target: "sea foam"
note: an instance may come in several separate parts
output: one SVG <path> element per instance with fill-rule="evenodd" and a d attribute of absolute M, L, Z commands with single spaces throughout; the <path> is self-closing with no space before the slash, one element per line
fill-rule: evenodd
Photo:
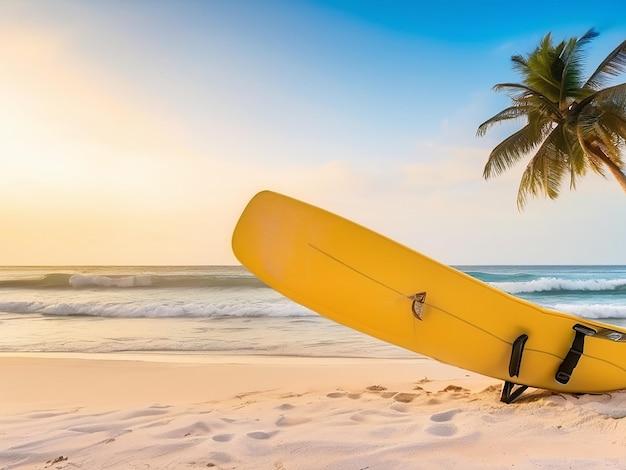
<path fill-rule="evenodd" d="M 513 294 L 554 291 L 573 292 L 587 292 L 610 291 L 626 288 L 626 279 L 588 279 L 584 280 L 578 279 L 567 279 L 551 277 L 545 277 L 534 280 L 522 282 L 492 282 L 490 285 L 506 292 Z"/>
<path fill-rule="evenodd" d="M 593 319 L 622 319 L 626 318 L 626 305 L 610 304 L 575 304 L 559 303 L 550 308 L 581 317 Z"/>
<path fill-rule="evenodd" d="M 122 288 L 129 287 L 147 287 L 153 285 L 153 276 L 149 275 L 141 275 L 116 277 L 89 275 L 78 275 L 72 275 L 69 279 L 69 283 L 73 288 L 96 287 L 118 287 Z"/>
<path fill-rule="evenodd" d="M 114 302 L 89 302 L 81 303 L 63 302 L 47 304 L 43 302 L 0 302 L 0 312 L 23 314 L 38 314 L 60 316 L 71 316 L 80 315 L 100 317 L 137 318 L 193 317 L 198 318 L 245 317 L 300 317 L 314 315 L 311 311 L 297 304 L 289 302 L 282 303 L 224 304 L 193 303 L 177 304 L 170 303 Z"/>

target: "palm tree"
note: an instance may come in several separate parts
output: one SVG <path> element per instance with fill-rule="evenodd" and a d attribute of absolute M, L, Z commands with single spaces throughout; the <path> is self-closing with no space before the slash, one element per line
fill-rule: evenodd
<path fill-rule="evenodd" d="M 571 189 L 575 189 L 577 179 L 585 175 L 589 169 L 603 176 L 607 167 L 626 193 L 625 164 L 621 152 L 626 142 L 626 83 L 604 88 L 609 79 L 626 71 L 626 40 L 608 55 L 586 81 L 583 80 L 583 47 L 599 34 L 592 29 L 578 39 L 572 38 L 555 46 L 549 32 L 535 50 L 527 56 L 515 55 L 511 58 L 514 68 L 522 77 L 522 83 L 505 83 L 494 85 L 494 91 L 508 92 L 512 105 L 478 126 L 477 136 L 483 136 L 489 128 L 504 121 L 526 118 L 525 126 L 499 143 L 490 154 L 483 172 L 483 178 L 488 179 L 501 174 L 516 164 L 524 156 L 534 153 L 522 176 L 517 197 L 518 209 L 523 209 L 529 195 L 535 196 L 542 194 L 552 199 L 558 197 L 561 181 L 568 174 Z"/>

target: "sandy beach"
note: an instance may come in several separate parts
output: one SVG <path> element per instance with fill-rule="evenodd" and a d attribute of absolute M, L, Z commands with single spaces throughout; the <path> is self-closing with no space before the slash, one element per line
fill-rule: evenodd
<path fill-rule="evenodd" d="M 132 469 L 136 468 L 301 469 L 512 468 L 622 468 L 626 442 L 626 392 L 598 395 L 571 396 L 530 389 L 518 402 L 507 406 L 499 401 L 500 382 L 427 359 L 347 359 L 278 357 L 126 356 L 65 356 L 21 354 L 0 356 L 0 469 Z"/>

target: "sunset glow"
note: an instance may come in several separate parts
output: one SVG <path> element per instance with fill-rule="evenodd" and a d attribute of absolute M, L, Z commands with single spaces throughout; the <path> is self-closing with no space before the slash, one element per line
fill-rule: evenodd
<path fill-rule="evenodd" d="M 508 57 L 529 51 L 543 34 L 552 29 L 556 38 L 578 36 L 594 25 L 602 34 L 589 49 L 592 66 L 626 36 L 624 25 L 610 23 L 626 10 L 620 1 L 579 18 L 575 15 L 520 19 L 510 30 L 485 24 L 481 33 L 462 33 L 460 20 L 490 13 L 449 9 L 449 17 L 411 7 L 412 2 L 399 2 L 396 9 L 330 1 L 158 2 L 5 0 L 0 7 L 0 265 L 95 264 L 236 264 L 229 245 L 232 229 L 247 200 L 262 189 L 273 189 L 330 209 L 450 264 L 528 263 L 626 263 L 626 255 L 618 248 L 626 238 L 626 199 L 613 179 L 589 176 L 574 193 L 566 190 L 558 201 L 534 200 L 521 215 L 514 202 L 522 167 L 498 181 L 484 182 L 481 171 L 490 149 L 506 131 L 480 140 L 475 137 L 476 127 L 506 103 L 490 89 L 496 83 L 515 79 Z M 437 23 L 426 28 L 423 18 L 428 15 Z"/>

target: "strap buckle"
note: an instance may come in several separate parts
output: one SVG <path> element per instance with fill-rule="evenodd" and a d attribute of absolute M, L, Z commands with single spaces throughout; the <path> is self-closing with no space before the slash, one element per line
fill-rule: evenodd
<path fill-rule="evenodd" d="M 578 363 L 584 351 L 584 341 L 586 336 L 592 336 L 597 333 L 595 329 L 579 324 L 573 326 L 575 334 L 571 347 L 563 361 L 559 367 L 555 375 L 555 380 L 559 383 L 564 385 L 568 383 L 574 370 Z"/>

